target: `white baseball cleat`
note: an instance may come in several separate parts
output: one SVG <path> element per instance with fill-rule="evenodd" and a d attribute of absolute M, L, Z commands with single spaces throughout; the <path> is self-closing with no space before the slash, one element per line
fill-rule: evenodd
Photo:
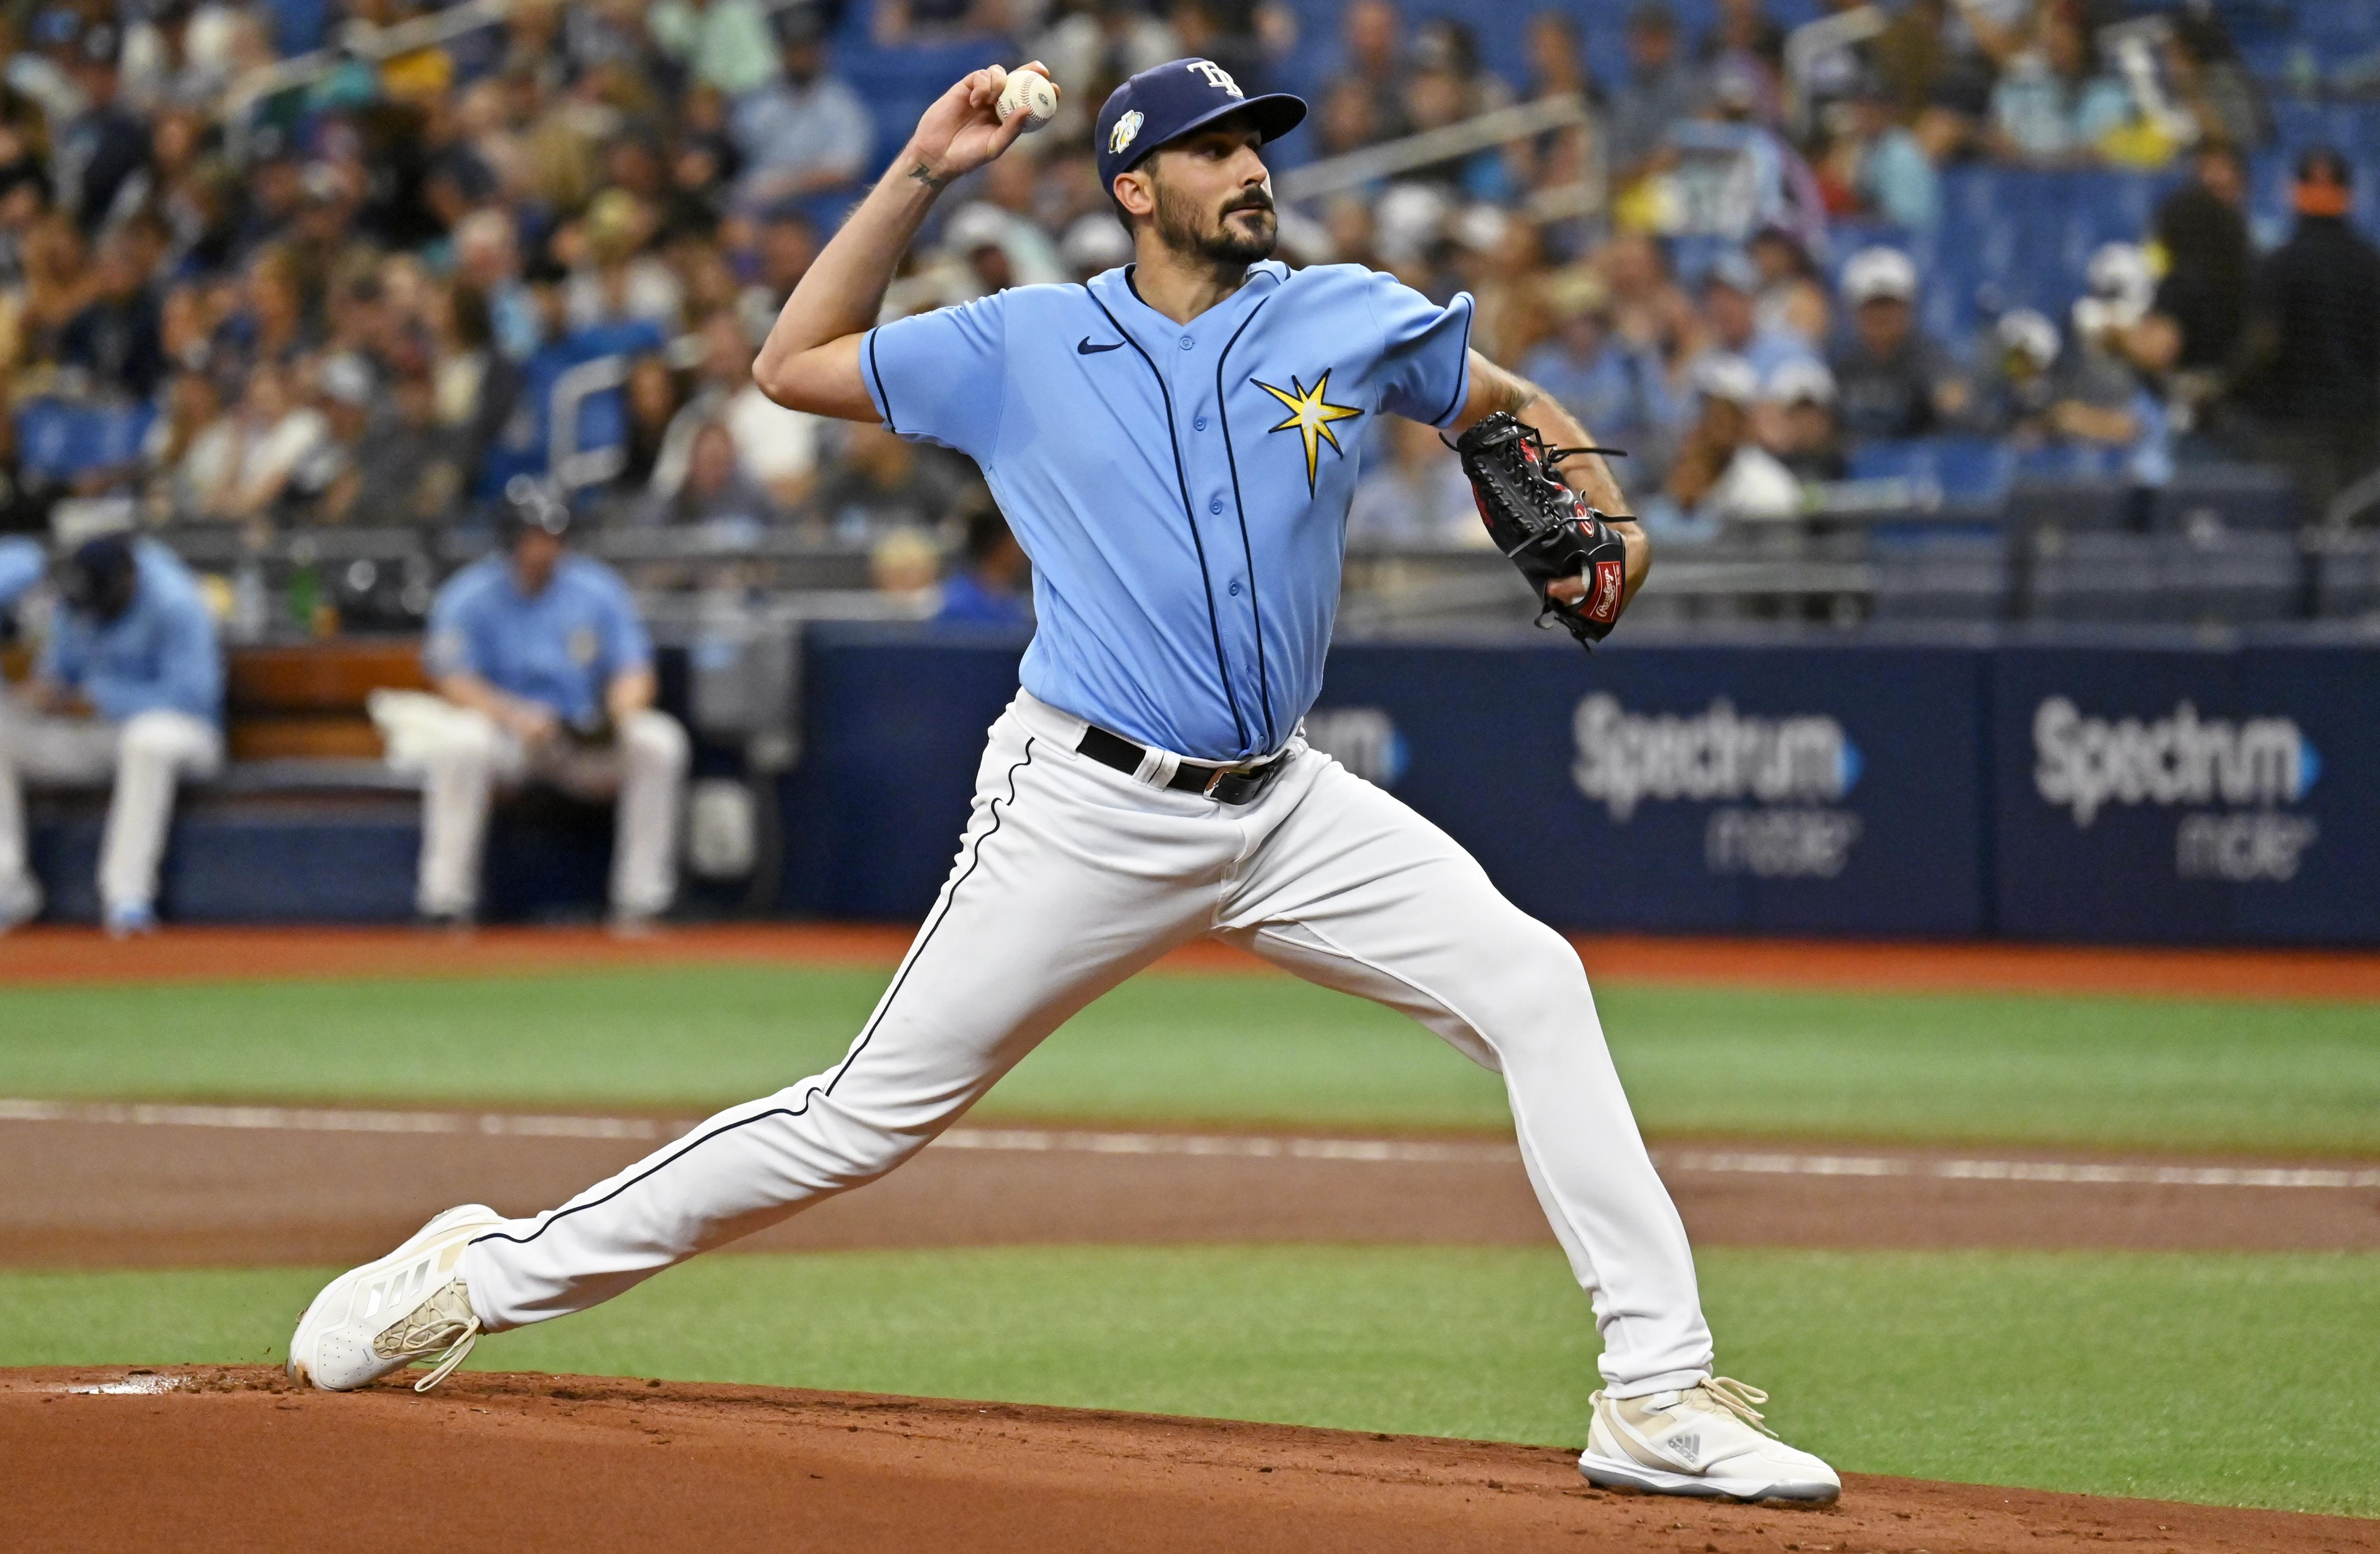
<path fill-rule="evenodd" d="M 1828 1504 L 1840 1497 L 1840 1478 L 1824 1461 L 1785 1444 L 1764 1427 L 1756 1404 L 1766 1402 L 1768 1394 L 1730 1378 L 1713 1378 L 1687 1389 L 1619 1400 L 1597 1390 L 1586 1450 L 1578 1462 L 1582 1475 L 1597 1487 L 1738 1501 L 1774 1500 Z"/>
<path fill-rule="evenodd" d="M 414 1388 L 425 1392 L 444 1379 L 468 1354 L 481 1329 L 458 1269 L 466 1248 L 476 1234 L 504 1220 L 486 1205 L 465 1205 L 440 1213 L 388 1256 L 337 1277 L 321 1292 L 304 1313 L 291 1340 L 287 1370 L 291 1378 L 334 1391 L 357 1389 L 419 1360 L 434 1358 L 438 1363 Z"/>

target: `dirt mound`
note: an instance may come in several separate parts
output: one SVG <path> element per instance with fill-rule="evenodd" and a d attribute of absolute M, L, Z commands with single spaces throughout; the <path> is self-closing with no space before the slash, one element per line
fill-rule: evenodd
<path fill-rule="evenodd" d="M 1714 1554 L 2034 1550 L 2072 1543 L 2149 1551 L 2380 1551 L 2380 1523 L 1853 1476 L 1840 1506 L 1821 1511 L 1719 1506 L 1607 1494 L 1584 1486 L 1567 1451 L 1129 1414 L 613 1378 L 465 1374 L 427 1398 L 389 1386 L 346 1397 L 292 1390 L 273 1369 L 0 1371 L 0 1518 L 16 1547 L 267 1550 L 360 1548 L 821 1548 L 846 1554 L 1075 1549 L 1381 1550 L 1647 1548 Z"/>

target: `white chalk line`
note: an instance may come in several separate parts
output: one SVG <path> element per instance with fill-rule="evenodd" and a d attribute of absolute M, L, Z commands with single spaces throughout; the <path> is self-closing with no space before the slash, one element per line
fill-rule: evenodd
<path fill-rule="evenodd" d="M 2380 1188 L 2380 1168 L 2252 1167 L 1656 1148 L 1653 1159 L 1665 1173 L 1923 1179 L 2097 1185 L 2338 1190 Z M 684 1135 L 695 1122 L 597 1116 L 162 1103 L 86 1102 L 0 1099 L 0 1122 L 220 1128 L 242 1130 L 664 1141 Z M 941 1134 L 934 1147 L 1002 1152 L 1316 1159 L 1355 1162 L 1510 1166 L 1521 1159 L 1516 1147 L 1504 1144 L 1267 1135 L 1191 1135 L 1087 1130 L 957 1127 Z"/>

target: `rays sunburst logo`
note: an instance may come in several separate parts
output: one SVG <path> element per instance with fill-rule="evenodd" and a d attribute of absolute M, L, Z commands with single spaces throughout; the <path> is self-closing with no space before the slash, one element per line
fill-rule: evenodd
<path fill-rule="evenodd" d="M 1325 443 L 1342 458 L 1345 453 L 1330 423 L 1362 416 L 1362 408 L 1331 404 L 1327 400 L 1330 371 L 1325 369 L 1310 391 L 1294 373 L 1288 391 L 1258 380 L 1250 380 L 1290 411 L 1286 419 L 1267 430 L 1270 432 L 1295 431 L 1301 437 L 1310 497 L 1317 482 L 1318 453 Z"/>

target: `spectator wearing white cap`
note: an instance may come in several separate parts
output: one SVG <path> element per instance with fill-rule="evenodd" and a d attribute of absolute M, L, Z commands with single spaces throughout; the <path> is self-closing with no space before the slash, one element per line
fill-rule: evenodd
<path fill-rule="evenodd" d="M 2035 446 L 2046 437 L 2046 415 L 2058 394 L 2052 372 L 2063 347 L 2058 324 L 2036 310 L 2020 308 L 2000 316 L 1985 342 L 1971 423 L 1977 431 Z"/>
<path fill-rule="evenodd" d="M 2051 435 L 2074 443 L 2120 450 L 2125 474 L 2139 486 L 2161 486 L 2172 478 L 2171 419 L 2145 373 L 2162 342 L 2150 312 L 2155 284 L 2145 256 L 2133 245 L 2109 244 L 2095 255 L 2089 273 L 2091 291 L 2072 306 L 2072 346 L 2056 374 L 2055 397 L 2044 419 Z"/>
<path fill-rule="evenodd" d="M 1839 480 L 1849 473 L 1837 412 L 1837 390 L 1832 375 L 1823 363 L 1805 358 L 1784 361 L 1763 381 L 1755 419 L 1763 443 L 1796 480 L 1804 482 Z"/>
<path fill-rule="evenodd" d="M 1913 262 L 1900 249 L 1878 246 L 1856 253 L 1844 264 L 1840 288 L 1852 313 L 1850 334 L 1836 347 L 1830 365 L 1837 383 L 1843 430 L 1852 439 L 1907 438 L 1930 434 L 1960 420 L 1972 398 L 1966 382 L 1946 349 L 1918 330 L 1914 311 L 1918 279 Z"/>
<path fill-rule="evenodd" d="M 1666 483 L 1665 492 L 1681 509 L 1705 524 L 1771 524 L 1798 517 L 1803 508 L 1800 485 L 1793 476 L 1754 435 L 1753 416 L 1761 383 L 1753 368 L 1740 358 L 1718 356 L 1706 358 L 1696 367 L 1693 385 L 1699 397 L 1699 414 L 1680 449 Z"/>

